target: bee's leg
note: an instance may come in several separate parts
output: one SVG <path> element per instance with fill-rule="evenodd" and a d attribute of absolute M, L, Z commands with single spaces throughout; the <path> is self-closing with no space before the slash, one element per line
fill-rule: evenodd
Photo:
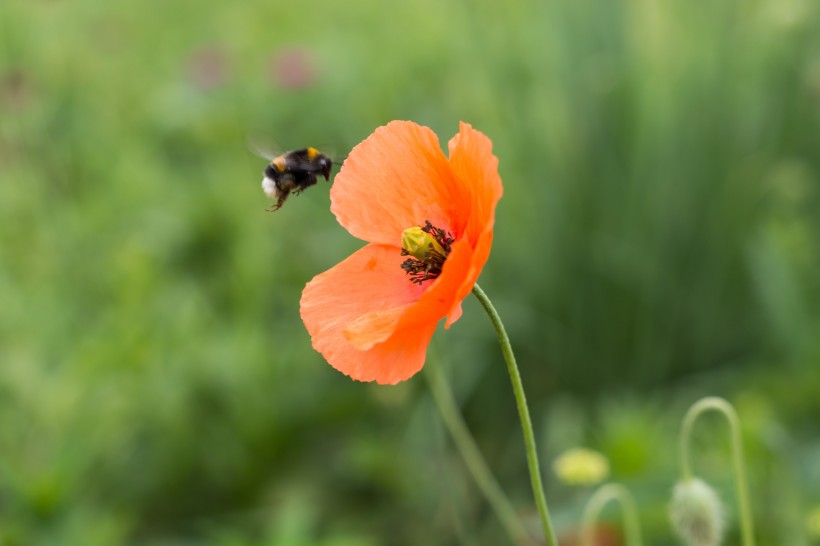
<path fill-rule="evenodd" d="M 281 192 L 278 197 L 277 202 L 266 209 L 269 212 L 274 212 L 280 209 L 288 196 L 288 192 Z"/>

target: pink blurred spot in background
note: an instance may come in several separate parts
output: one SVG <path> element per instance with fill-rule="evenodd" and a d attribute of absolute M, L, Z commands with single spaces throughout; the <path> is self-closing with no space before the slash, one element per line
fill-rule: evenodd
<path fill-rule="evenodd" d="M 206 90 L 214 89 L 220 87 L 226 83 L 230 76 L 231 66 L 227 55 L 222 47 L 215 45 L 211 45 L 191 52 L 186 61 L 186 69 L 189 80 L 193 85 L 201 89 Z"/>
<path fill-rule="evenodd" d="M 271 75 L 274 86 L 285 89 L 302 89 L 310 87 L 315 82 L 315 74 L 313 57 L 308 49 L 299 47 L 292 47 L 277 51 L 273 56 L 271 63 Z"/>

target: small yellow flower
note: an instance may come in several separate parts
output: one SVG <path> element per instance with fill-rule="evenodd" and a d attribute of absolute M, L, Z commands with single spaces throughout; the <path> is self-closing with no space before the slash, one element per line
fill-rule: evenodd
<path fill-rule="evenodd" d="M 809 534 L 812 538 L 816 539 L 820 538 L 820 505 L 817 505 L 810 510 L 806 519 L 806 524 L 807 530 Z"/>
<path fill-rule="evenodd" d="M 556 458 L 553 464 L 553 469 L 560 480 L 569 485 L 590 485 L 598 483 L 607 478 L 609 474 L 609 462 L 603 454 L 595 451 L 583 448 L 572 448 Z"/>

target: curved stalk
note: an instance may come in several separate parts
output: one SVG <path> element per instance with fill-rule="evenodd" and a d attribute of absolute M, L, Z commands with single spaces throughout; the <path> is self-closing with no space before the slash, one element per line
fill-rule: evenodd
<path fill-rule="evenodd" d="M 489 468 L 464 421 L 458 408 L 444 371 L 437 365 L 428 365 L 424 369 L 435 401 L 443 420 L 475 481 L 502 524 L 510 539 L 515 544 L 527 544 L 530 540 L 526 531 L 516 515 L 514 509 Z"/>
<path fill-rule="evenodd" d="M 511 380 L 522 428 L 532 488 L 545 537 L 548 546 L 558 546 L 558 544 L 548 510 L 543 488 L 533 430 L 522 382 L 521 378 L 508 336 L 498 314 L 489 299 L 479 285 L 475 284 L 472 291 L 487 313 L 493 325 L 499 340 Z"/>
<path fill-rule="evenodd" d="M 582 520 L 582 533 L 581 546 L 594 546 L 594 525 L 597 521 L 601 511 L 605 504 L 611 500 L 616 500 L 621 504 L 624 522 L 624 533 L 627 546 L 642 546 L 642 539 L 636 505 L 632 496 L 626 487 L 618 484 L 606 484 L 598 489 L 586 504 Z"/>
<path fill-rule="evenodd" d="M 743 546 L 754 546 L 753 521 L 745 475 L 745 466 L 742 447 L 740 424 L 738 416 L 732 405 L 723 398 L 715 397 L 707 397 L 701 399 L 691 406 L 684 417 L 680 437 L 680 448 L 683 480 L 688 481 L 693 479 L 690 462 L 690 454 L 689 447 L 692 429 L 695 421 L 704 411 L 715 410 L 722 414 L 727 420 L 729 424 L 731 441 L 733 467 L 737 491 L 738 505 L 740 514 L 741 532 Z"/>

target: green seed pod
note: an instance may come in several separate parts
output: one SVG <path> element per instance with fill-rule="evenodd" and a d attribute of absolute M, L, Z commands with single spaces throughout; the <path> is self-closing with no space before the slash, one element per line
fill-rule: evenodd
<path fill-rule="evenodd" d="M 429 253 L 434 252 L 440 255 L 446 255 L 446 252 L 435 238 L 420 227 L 414 226 L 403 231 L 402 236 L 402 248 L 410 255 L 421 261 L 426 260 Z"/>

